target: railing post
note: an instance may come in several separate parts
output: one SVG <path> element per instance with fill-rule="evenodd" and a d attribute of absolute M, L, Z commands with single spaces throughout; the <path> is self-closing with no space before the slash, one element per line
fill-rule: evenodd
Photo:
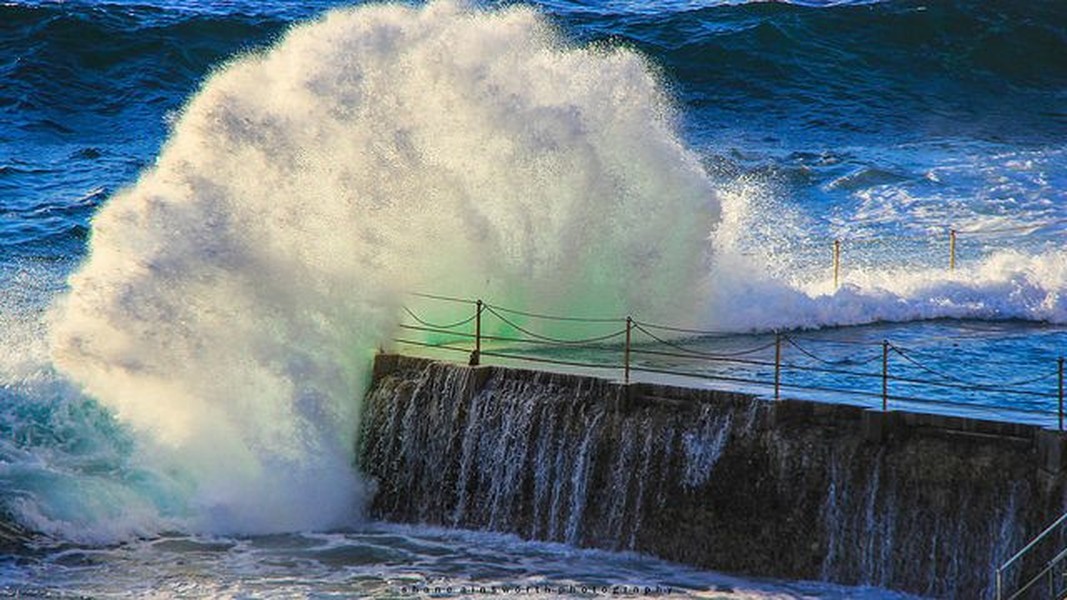
<path fill-rule="evenodd" d="M 774 383 L 774 397 L 775 401 L 780 400 L 780 379 L 781 357 L 781 333 L 776 331 L 775 336 L 775 360 Z"/>
<path fill-rule="evenodd" d="M 478 366 L 480 363 L 481 341 L 481 319 L 484 306 L 482 299 L 478 299 L 476 302 L 475 329 L 475 347 L 470 356 L 469 365 L 472 366 Z"/>
<path fill-rule="evenodd" d="M 1063 357 L 1058 358 L 1058 413 L 1059 431 L 1064 431 L 1064 364 L 1065 362 Z"/>
<path fill-rule="evenodd" d="M 624 353 L 624 383 L 627 384 L 630 382 L 630 361 L 631 339 L 631 335 L 633 324 L 633 320 L 631 316 L 627 316 L 626 319 L 625 342 Z"/>
<path fill-rule="evenodd" d="M 882 408 L 883 412 L 887 412 L 888 406 L 888 364 L 889 344 L 888 340 L 883 340 L 882 374 Z"/>
<path fill-rule="evenodd" d="M 950 271 L 954 271 L 956 266 L 956 251 L 957 231 L 954 229 L 950 229 L 949 248 L 950 259 L 949 262 Z"/>
<path fill-rule="evenodd" d="M 1003 600 L 1003 567 L 997 567 L 995 574 L 995 600 Z"/>
<path fill-rule="evenodd" d="M 839 285 L 840 266 L 841 240 L 834 240 L 833 257 L 833 270 L 834 290 L 838 289 Z"/>

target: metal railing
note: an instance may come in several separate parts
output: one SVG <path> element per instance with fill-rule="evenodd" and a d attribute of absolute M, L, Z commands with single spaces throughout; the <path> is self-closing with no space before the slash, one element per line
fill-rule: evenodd
<path fill-rule="evenodd" d="M 434 310 L 461 316 L 440 323 L 404 305 L 407 320 L 398 326 L 406 335 L 393 339 L 398 344 L 466 355 L 471 366 L 479 365 L 485 357 L 600 371 L 621 371 L 623 383 L 629 383 L 634 373 L 687 377 L 771 390 L 776 401 L 785 389 L 797 393 L 829 393 L 872 400 L 885 412 L 893 405 L 926 406 L 943 410 L 1010 413 L 1065 428 L 1064 358 L 1056 359 L 1056 367 L 1011 382 L 974 380 L 932 364 L 926 353 L 888 341 L 819 340 L 797 332 L 776 332 L 772 335 L 750 336 L 648 323 L 632 316 L 590 318 L 550 315 L 504 307 L 486 301 L 412 292 L 412 298 L 450 305 L 450 310 Z M 826 357 L 813 348 L 820 343 L 860 349 L 864 356 Z M 978 395 L 982 397 L 1012 397 L 1026 406 L 1007 407 L 960 400 Z"/>
<path fill-rule="evenodd" d="M 1009 594 L 1006 575 L 1024 563 L 1025 559 L 1041 549 L 1044 542 L 1053 540 L 1053 533 L 1060 533 L 1059 539 L 1062 540 L 1064 526 L 1067 522 L 1066 512 L 1003 564 L 995 570 L 995 600 L 1017 600 L 1021 598 L 1063 599 L 1067 595 L 1067 548 L 1062 548 L 1051 558 L 1047 560 L 1031 574 L 1018 574 L 1028 578 L 1016 589 Z"/>

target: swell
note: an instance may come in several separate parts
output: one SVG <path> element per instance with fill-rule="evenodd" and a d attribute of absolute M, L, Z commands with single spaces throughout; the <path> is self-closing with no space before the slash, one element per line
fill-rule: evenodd
<path fill-rule="evenodd" d="M 87 135 L 109 138 L 131 135 L 126 127 L 115 127 L 114 118 L 158 120 L 161 113 L 175 108 L 210 68 L 236 52 L 257 48 L 277 35 L 287 23 L 281 19 L 261 16 L 183 13 L 150 7 L 51 5 L 33 7 L 0 5 L 0 75 L 6 83 L 0 91 L 0 110 L 18 132 L 31 139 L 74 139 Z M 161 129 L 151 137 L 163 137 Z"/>
<path fill-rule="evenodd" d="M 743 112 L 747 119 L 762 113 L 770 124 L 785 119 L 805 130 L 855 135 L 918 130 L 927 135 L 961 130 L 982 138 L 1044 141 L 1060 136 L 1067 127 L 1067 116 L 1057 95 L 1067 80 L 1067 10 L 1061 2 L 1018 3 L 958 1 L 937 3 L 897 2 L 812 6 L 775 2 L 746 3 L 663 13 L 580 14 L 574 18 L 587 37 L 622 38 L 660 60 L 691 107 L 701 111 L 701 120 Z M 1047 131 L 1050 119 L 1056 131 Z"/>
<path fill-rule="evenodd" d="M 721 5 L 690 10 L 631 12 L 613 6 L 611 12 L 554 1 L 543 4 L 563 25 L 585 37 L 609 37 L 631 42 L 656 58 L 662 57 L 674 76 L 688 87 L 732 84 L 733 93 L 752 97 L 783 96 L 799 90 L 832 92 L 853 99 L 890 102 L 892 98 L 871 98 L 870 91 L 922 92 L 930 76 L 944 78 L 940 85 L 994 93 L 1029 90 L 1055 91 L 1067 83 L 1067 65 L 1061 59 L 1067 52 L 1067 8 L 1053 1 L 1023 3 L 959 1 L 942 3 L 896 2 L 810 6 L 780 2 L 763 2 Z M 198 81 L 208 69 L 234 53 L 261 47 L 287 28 L 293 16 L 244 12 L 218 13 L 129 5 L 70 6 L 66 5 L 0 6 L 0 68 L 9 80 L 60 84 L 63 77 L 83 82 L 91 90 L 102 72 L 131 77 L 130 84 L 161 88 Z M 12 102 L 10 86 L 5 86 L 0 104 Z"/>
<path fill-rule="evenodd" d="M 57 4 L 36 6 L 0 5 L 0 120 L 0 195 L 0 247 L 6 257 L 67 257 L 83 255 L 91 214 L 113 190 L 127 184 L 166 136 L 167 115 L 176 111 L 208 71 L 235 53 L 269 43 L 288 23 L 280 17 L 265 15 L 222 15 L 144 6 Z"/>

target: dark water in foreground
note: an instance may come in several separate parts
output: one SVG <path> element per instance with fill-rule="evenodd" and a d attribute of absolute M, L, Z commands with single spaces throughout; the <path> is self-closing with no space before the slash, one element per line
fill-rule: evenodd
<path fill-rule="evenodd" d="M 377 524 L 351 533 L 281 535 L 243 539 L 172 536 L 114 547 L 97 548 L 65 547 L 8 560 L 1 589 L 27 597 L 160 597 L 265 598 L 438 597 L 447 598 L 510 597 L 539 598 L 575 597 L 816 598 L 906 598 L 885 592 L 812 583 L 763 582 L 699 571 L 638 555 L 577 549 L 560 544 L 525 542 L 508 535 Z"/>

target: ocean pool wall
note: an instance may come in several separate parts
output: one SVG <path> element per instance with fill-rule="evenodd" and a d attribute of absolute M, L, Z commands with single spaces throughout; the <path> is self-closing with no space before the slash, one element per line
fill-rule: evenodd
<path fill-rule="evenodd" d="M 1032 426 L 937 415 L 876 411 L 847 405 L 791 400 L 772 401 L 746 394 L 641 383 L 625 385 L 599 378 L 490 366 L 470 367 L 382 353 L 376 359 L 373 384 L 365 398 L 357 458 L 361 470 L 378 484 L 371 513 L 385 520 L 509 532 L 528 538 L 615 550 L 632 550 L 708 569 L 752 575 L 876 586 L 936 597 L 992 598 L 995 569 L 1065 509 L 1064 435 Z M 1007 572 L 1009 586 L 1016 583 L 1024 569 Z"/>

